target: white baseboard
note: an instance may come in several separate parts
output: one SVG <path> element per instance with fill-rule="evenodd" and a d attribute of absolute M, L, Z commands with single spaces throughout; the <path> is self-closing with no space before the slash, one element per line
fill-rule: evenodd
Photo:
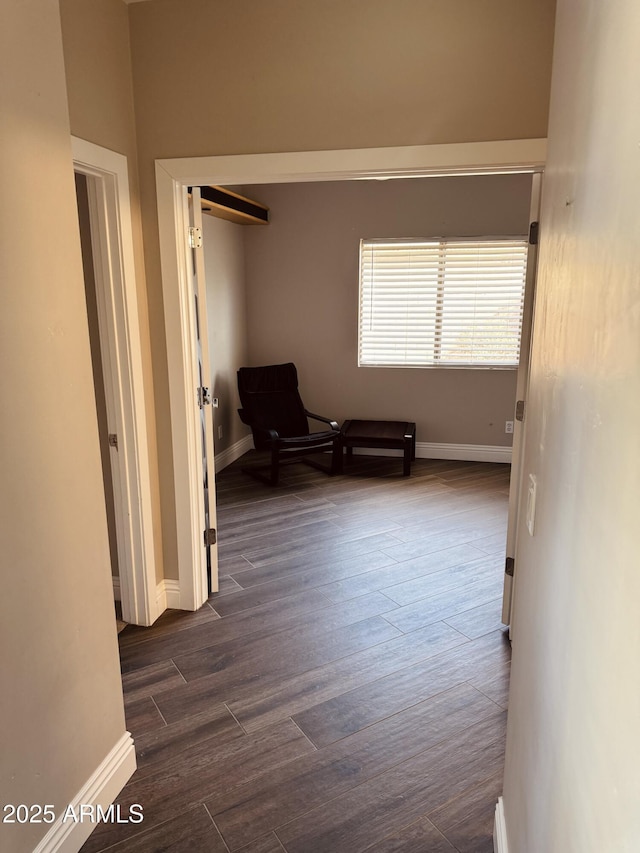
<path fill-rule="evenodd" d="M 225 450 L 215 454 L 215 471 L 219 472 L 253 448 L 253 436 L 249 434 L 235 443 Z"/>
<path fill-rule="evenodd" d="M 512 456 L 512 446 L 416 442 L 416 458 L 487 462 L 510 463 Z M 222 470 L 254 447 L 252 435 L 247 435 L 229 448 L 215 455 L 215 472 Z M 402 456 L 403 451 L 372 448 L 354 448 L 354 454 L 381 456 Z"/>
<path fill-rule="evenodd" d="M 494 853 L 508 853 L 508 845 L 504 809 L 503 798 L 499 797 L 495 810 L 494 831 Z"/>
<path fill-rule="evenodd" d="M 180 609 L 180 584 L 178 580 L 172 579 L 164 579 L 158 583 L 156 596 L 159 614 L 162 614 L 167 608 L 172 609 Z"/>
<path fill-rule="evenodd" d="M 126 732 L 87 781 L 82 788 L 69 804 L 77 815 L 81 805 L 101 806 L 104 810 L 114 801 L 136 769 L 135 750 L 130 732 Z M 77 853 L 97 824 L 86 821 L 63 820 L 64 814 L 64 809 L 32 853 Z"/>
<path fill-rule="evenodd" d="M 476 445 L 441 443 L 434 443 L 418 442 L 416 446 L 416 457 L 421 458 L 487 462 L 510 463 L 512 456 L 512 446 Z"/>
<path fill-rule="evenodd" d="M 475 445 L 440 443 L 416 442 L 416 457 L 424 459 L 437 459 L 466 461 L 489 462 L 510 463 L 512 455 L 512 446 Z M 403 450 L 396 450 L 361 448 L 355 448 L 354 453 L 358 454 L 380 456 L 402 456 Z"/>

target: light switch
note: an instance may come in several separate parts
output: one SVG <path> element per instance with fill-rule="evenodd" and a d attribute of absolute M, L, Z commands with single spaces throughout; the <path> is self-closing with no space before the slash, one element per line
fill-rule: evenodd
<path fill-rule="evenodd" d="M 535 475 L 529 474 L 529 480 L 526 518 L 527 530 L 532 537 L 534 534 L 535 515 L 536 507 L 537 485 L 537 480 Z"/>

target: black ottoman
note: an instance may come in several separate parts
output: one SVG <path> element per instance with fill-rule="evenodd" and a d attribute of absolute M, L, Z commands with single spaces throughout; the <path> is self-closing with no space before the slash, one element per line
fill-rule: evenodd
<path fill-rule="evenodd" d="M 346 420 L 341 427 L 342 439 L 342 446 L 346 448 L 348 457 L 352 455 L 354 447 L 389 449 L 400 449 L 404 451 L 403 462 L 403 476 L 410 476 L 411 462 L 415 458 L 416 424 L 412 422 L 380 421 L 366 420 Z"/>

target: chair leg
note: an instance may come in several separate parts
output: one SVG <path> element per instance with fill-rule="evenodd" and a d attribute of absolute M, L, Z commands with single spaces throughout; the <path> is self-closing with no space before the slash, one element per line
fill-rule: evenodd
<path fill-rule="evenodd" d="M 273 486 L 277 486 L 279 481 L 279 449 L 275 446 L 271 451 L 271 461 L 270 484 Z"/>

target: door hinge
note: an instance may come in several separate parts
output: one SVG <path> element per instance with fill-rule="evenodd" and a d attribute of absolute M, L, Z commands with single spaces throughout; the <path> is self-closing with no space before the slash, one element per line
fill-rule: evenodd
<path fill-rule="evenodd" d="M 515 560 L 513 557 L 507 557 L 505 563 L 505 574 L 513 578 L 514 574 Z"/>
<path fill-rule="evenodd" d="M 518 400 L 516 403 L 515 413 L 515 417 L 517 421 L 522 422 L 524 421 L 525 413 L 525 400 Z"/>
<path fill-rule="evenodd" d="M 188 227 L 188 243 L 190 248 L 193 249 L 201 248 L 203 244 L 202 232 L 201 228 L 193 226 Z"/>
<path fill-rule="evenodd" d="M 215 545 L 217 541 L 216 530 L 215 528 L 211 528 L 204 531 L 204 544 L 206 547 L 210 546 Z"/>
<path fill-rule="evenodd" d="M 539 221 L 534 221 L 530 223 L 529 237 L 528 241 L 530 245 L 537 245 L 539 236 Z"/>
<path fill-rule="evenodd" d="M 117 451 L 118 447 L 118 439 L 117 434 L 109 434 L 108 437 L 108 443 L 110 447 L 114 447 Z"/>
<path fill-rule="evenodd" d="M 211 392 L 208 387 L 199 387 L 197 390 L 197 399 L 199 408 L 202 409 L 206 405 L 211 405 L 212 401 Z"/>

